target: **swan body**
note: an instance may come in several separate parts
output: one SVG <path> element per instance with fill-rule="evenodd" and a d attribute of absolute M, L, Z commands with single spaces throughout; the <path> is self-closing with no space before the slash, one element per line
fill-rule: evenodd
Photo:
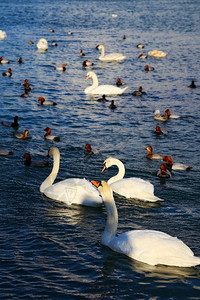
<path fill-rule="evenodd" d="M 102 170 L 102 172 L 113 165 L 117 166 L 119 170 L 117 175 L 109 179 L 108 182 L 114 192 L 127 198 L 135 198 L 139 200 L 154 202 L 161 200 L 162 201 L 163 200 L 159 198 L 154 195 L 154 186 L 148 181 L 144 180 L 140 178 L 130 177 L 132 178 L 123 178 L 125 174 L 125 168 L 123 163 L 119 160 L 115 158 L 111 157 L 108 157 L 104 162 L 104 166 Z"/>
<path fill-rule="evenodd" d="M 167 114 L 168 113 L 162 114 L 161 115 L 160 110 L 155 110 L 154 113 L 154 119 L 159 121 L 163 121 L 164 122 L 168 120 L 169 118 Z"/>
<path fill-rule="evenodd" d="M 101 50 L 101 54 L 99 58 L 100 61 L 113 62 L 113 61 L 117 62 L 121 62 L 125 60 L 126 58 L 127 57 L 120 53 L 112 53 L 105 55 L 105 48 L 103 44 L 99 45 L 97 47 L 98 50 Z"/>
<path fill-rule="evenodd" d="M 168 54 L 162 51 L 156 50 L 156 49 L 147 53 L 149 54 L 147 55 L 157 58 L 165 58 L 167 55 Z"/>
<path fill-rule="evenodd" d="M 99 193 L 93 185 L 88 181 L 86 179 L 72 178 L 67 179 L 54 184 L 53 184 L 57 176 L 59 170 L 60 158 L 60 153 L 57 147 L 51 147 L 49 152 L 49 156 L 53 156 L 54 161 L 52 170 L 50 174 L 40 186 L 40 192 L 44 194 L 48 197 L 52 199 L 64 202 L 68 205 L 74 204 L 95 207 L 102 205 L 102 199 Z"/>
<path fill-rule="evenodd" d="M 148 152 L 146 156 L 148 159 L 152 159 L 163 160 L 164 156 L 159 154 L 153 154 L 153 150 L 152 146 L 148 145 L 146 148 L 146 149 Z"/>
<path fill-rule="evenodd" d="M 94 79 L 93 80 L 93 84 L 85 89 L 85 93 L 88 94 L 95 95 L 114 95 L 121 94 L 129 87 L 122 89 L 116 86 L 110 85 L 98 85 L 98 80 L 96 74 L 93 72 L 91 71 L 87 73 L 86 81 L 87 80 L 90 78 Z"/>
<path fill-rule="evenodd" d="M 42 38 L 42 40 L 41 38 L 37 44 L 37 46 L 38 50 L 43 51 L 47 51 L 48 49 L 48 43 L 46 39 Z"/>
<path fill-rule="evenodd" d="M 5 31 L 0 30 L 0 40 L 2 40 L 6 39 L 7 36 Z"/>
<path fill-rule="evenodd" d="M 177 237 L 173 237 L 161 231 L 149 230 L 133 230 L 120 234 L 122 235 L 117 236 L 118 218 L 118 213 L 113 196 L 112 189 L 106 182 L 102 181 L 101 184 L 91 181 L 97 186 L 99 185 L 98 189 L 102 196 L 107 213 L 107 218 L 105 228 L 101 239 L 101 243 L 106 246 L 119 253 L 125 254 L 127 256 L 136 260 L 153 266 L 163 264 L 161 265 L 184 267 L 192 267 L 200 264 L 200 257 L 196 257 L 190 248 L 179 239 Z"/>

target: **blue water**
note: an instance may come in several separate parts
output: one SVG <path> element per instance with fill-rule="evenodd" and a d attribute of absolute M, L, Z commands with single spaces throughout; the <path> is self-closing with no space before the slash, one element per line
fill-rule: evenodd
<path fill-rule="evenodd" d="M 16 153 L 12 156 L 0 156 L 1 175 L 0 226 L 0 299 L 200 299 L 200 268 L 176 268 L 161 266 L 152 267 L 130 259 L 101 245 L 100 241 L 106 218 L 105 208 L 92 208 L 66 205 L 44 197 L 39 190 L 40 185 L 50 172 L 52 167 L 42 168 L 26 167 L 22 157 L 25 152 L 31 153 L 33 159 L 41 159 L 48 151 L 51 146 L 57 146 L 61 153 L 61 163 L 57 181 L 72 177 L 86 178 L 90 180 L 107 180 L 118 170 L 114 167 L 101 174 L 103 161 L 110 155 L 124 161 L 127 177 L 138 177 L 149 180 L 154 184 L 156 195 L 166 200 L 155 204 L 115 197 L 119 215 L 119 233 L 132 229 L 153 229 L 163 231 L 184 241 L 194 252 L 196 256 L 200 256 L 200 193 L 199 140 L 200 58 L 199 54 L 200 40 L 200 4 L 199 0 L 157 1 L 64 1 L 58 0 L 37 1 L 13 0 L 8 2 L 1 1 L 0 20 L 0 29 L 6 31 L 8 38 L 0 42 L 0 56 L 9 60 L 13 74 L 11 78 L 0 76 L 0 120 L 12 121 L 15 114 L 19 116 L 19 131 L 30 130 L 30 140 L 22 141 L 14 138 L 12 129 L 0 125 L 1 148 L 11 149 Z M 100 84 L 115 84 L 117 77 L 121 78 L 129 88 L 125 95 L 106 98 L 116 101 L 117 109 L 112 112 L 108 107 L 109 103 L 101 103 L 83 93 L 92 80 L 85 81 L 87 71 L 82 68 L 84 58 L 95 63 L 93 69 L 98 76 Z M 174 171 L 171 178 L 163 182 L 156 175 L 161 162 L 147 160 L 145 148 L 148 144 L 152 145 L 155 152 L 172 156 L 174 161 L 185 163 L 193 167 L 190 172 Z M 153 111 L 158 108 L 163 112 L 166 108 L 183 117 L 160 125 L 169 135 L 155 137 L 154 130 L 157 123 L 153 118 Z M 107 52 L 122 52 L 128 59 L 122 63 L 99 63 L 96 46 L 104 42 Z M 166 59 L 155 59 L 150 57 L 144 61 L 137 58 L 141 51 L 145 54 L 155 48 L 169 53 Z M 51 127 L 52 133 L 61 137 L 60 143 L 44 141 L 44 130 L 47 126 Z M 27 77 L 33 89 L 27 99 L 19 97 L 24 92 L 21 84 Z M 40 38 L 47 38 L 50 49 L 45 53 L 37 51 L 36 44 Z M 40 107 L 37 100 L 40 95 L 57 103 L 56 107 Z M 100 152 L 92 156 L 86 156 L 83 149 L 87 142 Z M 141 98 L 133 97 L 131 93 L 142 85 L 145 93 Z M 67 65 L 66 73 L 54 71 L 54 66 Z M 147 63 L 156 69 L 152 72 L 146 73 L 143 68 Z M 195 80 L 198 89 L 188 89 L 191 80 Z M 0 65 L 0 72 L 6 71 L 9 65 Z M 146 45 L 142 51 L 135 47 L 139 43 Z M 51 46 L 52 39 L 59 44 L 56 48 Z M 21 56 L 24 64 L 19 65 L 16 61 Z M 79 56 L 81 49 L 86 53 L 85 58 Z M 118 14 L 114 19 L 111 14 Z M 68 35 L 70 29 L 74 34 Z M 31 39 L 35 44 L 29 45 Z M 127 38 L 122 40 L 124 33 Z"/>

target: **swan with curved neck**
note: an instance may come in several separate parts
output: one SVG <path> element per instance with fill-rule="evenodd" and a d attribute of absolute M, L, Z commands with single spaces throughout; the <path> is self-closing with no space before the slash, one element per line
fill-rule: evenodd
<path fill-rule="evenodd" d="M 48 156 L 53 156 L 53 167 L 51 172 L 41 185 L 40 188 L 40 192 L 44 194 L 48 197 L 54 200 L 58 200 L 59 201 L 64 202 L 68 205 L 74 204 L 81 205 L 90 206 L 94 207 L 102 205 L 102 199 L 98 192 L 90 182 L 85 179 L 71 178 L 61 181 L 57 183 L 53 184 L 57 176 L 59 170 L 60 162 L 60 153 L 57 147 L 51 147 L 49 151 Z"/>
<path fill-rule="evenodd" d="M 125 168 L 123 163 L 119 160 L 115 158 L 111 157 L 109 157 L 104 161 L 104 165 L 102 171 L 102 173 L 108 168 L 114 165 L 118 166 L 118 171 L 117 175 L 114 176 L 109 179 L 108 182 L 114 192 L 127 198 L 134 198 L 140 200 L 154 202 L 158 201 L 162 201 L 163 200 L 154 195 L 154 186 L 148 181 L 144 180 L 140 178 L 131 177 L 129 178 L 124 178 L 125 172 Z"/>
<path fill-rule="evenodd" d="M 120 53 L 112 53 L 105 55 L 105 48 L 103 44 L 102 44 L 95 47 L 99 50 L 101 50 L 101 54 L 99 58 L 100 61 L 112 62 L 113 61 L 117 62 L 121 62 L 125 60 L 126 58 L 127 57 Z"/>
<path fill-rule="evenodd" d="M 85 89 L 85 93 L 87 94 L 98 95 L 114 95 L 121 94 L 129 87 L 124 87 L 126 88 L 122 89 L 116 86 L 112 85 L 101 85 L 99 86 L 97 75 L 93 72 L 91 71 L 87 73 L 86 81 L 87 80 L 90 78 L 92 78 L 93 82 L 92 86 L 90 86 Z"/>
<path fill-rule="evenodd" d="M 188 267 L 196 266 L 200 264 L 200 257 L 196 257 L 189 247 L 177 238 L 160 231 L 150 230 L 132 230 L 124 233 L 116 237 L 118 224 L 118 214 L 111 187 L 105 181 L 99 182 L 91 181 L 98 189 L 102 196 L 107 212 L 107 219 L 105 228 L 101 239 L 101 243 L 106 246 L 119 253 L 125 254 L 125 255 L 134 259 L 150 265 L 158 265 L 160 264 L 169 266 Z"/>

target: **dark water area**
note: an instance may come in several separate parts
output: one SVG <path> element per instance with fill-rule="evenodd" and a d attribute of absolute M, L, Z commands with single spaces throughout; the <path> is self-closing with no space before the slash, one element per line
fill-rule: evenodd
<path fill-rule="evenodd" d="M 119 217 L 118 234 L 133 229 L 148 229 L 159 230 L 179 238 L 192 249 L 196 256 L 200 256 L 200 169 L 199 165 L 200 95 L 200 55 L 200 5 L 199 1 L 68 1 L 12 1 L 1 1 L 0 20 L 0 29 L 6 32 L 7 38 L 0 41 L 0 56 L 10 61 L 9 65 L 0 63 L 0 74 L 11 67 L 13 73 L 11 78 L 0 75 L 0 121 L 12 121 L 16 114 L 19 118 L 19 129 L 15 130 L 0 124 L 0 148 L 13 150 L 16 154 L 8 156 L 0 156 L 1 183 L 0 214 L 0 299 L 200 299 L 200 267 L 186 268 L 147 265 L 114 252 L 99 242 L 105 225 L 106 213 L 104 206 L 98 208 L 70 205 L 49 199 L 40 193 L 39 187 L 52 170 L 52 158 L 48 159 L 51 165 L 45 168 L 28 167 L 24 165 L 24 153 L 29 152 L 33 159 L 42 159 L 52 146 L 58 147 L 61 154 L 60 168 L 56 182 L 73 177 L 91 180 L 107 180 L 118 171 L 114 166 L 101 175 L 103 161 L 110 156 L 120 159 L 125 165 L 127 177 L 138 177 L 150 181 L 154 186 L 156 196 L 163 198 L 163 202 L 152 203 L 115 196 Z M 122 96 L 107 96 L 108 102 L 102 103 L 84 93 L 85 88 L 91 84 L 91 80 L 85 81 L 88 70 L 81 67 L 84 59 L 94 62 L 93 70 L 98 76 L 99 84 L 114 84 L 119 76 L 129 88 Z M 146 159 L 146 145 L 152 145 L 154 152 L 171 156 L 175 162 L 184 163 L 192 167 L 192 171 L 172 171 L 172 178 L 162 181 L 156 175 L 161 162 Z M 123 53 L 128 58 L 122 63 L 100 63 L 96 45 L 105 44 L 106 53 L 117 52 Z M 154 120 L 153 111 L 158 108 L 163 113 L 167 108 L 182 118 L 159 122 Z M 146 60 L 137 59 L 140 53 L 146 54 L 155 49 L 168 53 L 167 58 L 157 59 L 149 56 Z M 44 141 L 45 127 L 50 127 L 54 135 L 60 136 L 60 142 Z M 35 46 L 41 37 L 47 39 L 49 48 L 45 53 L 39 52 Z M 27 77 L 32 87 L 28 98 L 19 97 L 23 92 L 22 84 Z M 27 141 L 15 139 L 12 131 L 23 132 L 27 128 L 31 135 Z M 40 106 L 37 99 L 41 96 L 58 104 L 53 107 Z M 85 143 L 90 143 L 99 153 L 92 155 L 84 155 Z M 145 93 L 141 97 L 135 97 L 131 95 L 141 85 Z M 158 124 L 168 135 L 156 136 L 154 132 Z M 54 67 L 66 63 L 66 72 L 55 71 Z M 151 72 L 145 72 L 143 67 L 147 64 L 156 68 Z M 117 110 L 109 110 L 110 100 L 115 100 Z M 196 90 L 188 88 L 192 80 L 197 84 Z M 146 47 L 140 50 L 135 46 L 140 42 Z M 81 57 L 78 52 L 82 49 L 87 56 Z M 15 62 L 20 56 L 23 60 L 22 65 Z M 50 46 L 53 40 L 57 42 L 57 47 Z M 35 44 L 29 45 L 31 39 Z"/>

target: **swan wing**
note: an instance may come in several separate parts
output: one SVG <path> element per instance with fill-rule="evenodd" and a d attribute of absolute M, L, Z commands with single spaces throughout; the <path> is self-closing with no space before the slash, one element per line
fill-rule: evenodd
<path fill-rule="evenodd" d="M 187 267 L 196 265 L 200 263 L 200 258 L 194 256 L 194 254 L 189 247 L 180 240 L 165 233 L 159 231 L 149 230 L 133 230 L 123 234 L 111 241 L 109 247 L 118 252 L 122 253 L 139 261 L 153 265 L 161 264 L 174 266 Z"/>
<path fill-rule="evenodd" d="M 115 182 L 110 185 L 112 189 L 114 192 L 127 198 L 134 198 L 145 201 L 149 201 L 154 202 L 162 199 L 159 198 L 154 195 L 154 186 L 148 181 L 138 178 L 130 177 L 132 178 L 127 178 L 119 180 Z"/>
<path fill-rule="evenodd" d="M 101 85 L 95 88 L 93 88 L 89 87 L 85 89 L 85 93 L 87 94 L 100 95 L 114 95 L 121 94 L 129 87 L 127 87 L 123 89 L 120 88 L 112 85 Z"/>
<path fill-rule="evenodd" d="M 118 53 L 112 53 L 108 54 L 103 57 L 100 56 L 99 59 L 102 61 L 122 61 L 126 59 L 126 56 L 122 55 L 124 54 Z"/>

